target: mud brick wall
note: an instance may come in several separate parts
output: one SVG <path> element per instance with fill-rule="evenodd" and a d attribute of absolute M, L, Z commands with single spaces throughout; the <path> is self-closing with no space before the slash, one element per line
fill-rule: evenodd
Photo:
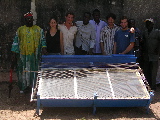
<path fill-rule="evenodd" d="M 136 24 L 141 30 L 145 29 L 145 27 L 144 20 L 148 18 L 153 18 L 155 21 L 155 28 L 160 28 L 160 16 L 159 11 L 160 13 L 160 6 L 159 8 L 160 2 L 159 0 L 124 0 L 124 4 L 123 11 L 124 15 L 126 15 L 130 18 L 134 18 L 136 20 Z"/>
<path fill-rule="evenodd" d="M 65 17 L 65 15 L 67 11 L 71 11 L 74 12 L 75 16 L 75 21 L 80 20 L 82 20 L 82 14 L 87 11 L 92 13 L 93 10 L 97 8 L 98 9 L 101 11 L 101 19 L 105 20 L 106 17 L 108 13 L 112 12 L 116 12 L 115 13 L 117 16 L 118 17 L 122 14 L 123 10 L 123 0 L 115 0 L 115 2 L 114 2 L 111 0 L 52 0 L 54 1 L 48 0 L 37 0 L 36 2 L 37 18 L 41 18 L 42 19 L 37 19 L 37 24 L 44 28 L 44 29 L 48 28 L 48 22 L 50 17 L 55 15 L 58 17 L 59 21 L 59 22 L 63 22 Z"/>
<path fill-rule="evenodd" d="M 92 12 L 95 8 L 99 9 L 101 12 L 101 19 L 104 21 L 108 13 L 112 12 L 116 14 L 117 18 L 116 23 L 118 24 L 121 16 L 124 15 L 128 16 L 128 18 L 134 18 L 136 21 L 137 27 L 141 29 L 142 31 L 145 27 L 143 21 L 147 18 L 151 18 L 155 19 L 155 27 L 158 28 L 160 27 L 160 15 L 159 13 L 160 9 L 159 4 L 160 6 L 160 1 L 158 0 L 0 0 L 0 7 L 1 5 L 0 14 L 0 64 L 0 68 L 8 69 L 9 68 L 11 52 L 10 51 L 11 45 L 17 28 L 24 24 L 24 20 L 23 15 L 25 13 L 31 9 L 31 1 L 35 1 L 37 17 L 37 24 L 45 30 L 48 29 L 48 22 L 50 17 L 56 15 L 58 16 L 59 22 L 63 22 L 64 20 L 65 13 L 68 11 L 73 11 L 75 14 L 75 21 L 82 20 L 82 13 L 86 11 Z"/>
<path fill-rule="evenodd" d="M 30 4 L 31 4 L 30 0 L 0 0 L 0 8 L 1 6 L 0 13 L 0 56 L 0 68 L 7 69 L 9 67 L 10 61 L 11 51 L 10 53 L 11 44 L 13 40 L 13 36 L 15 35 L 16 29 L 20 26 L 24 24 L 24 21 L 22 17 L 21 17 L 24 13 L 24 11 L 26 11 L 30 10 Z"/>

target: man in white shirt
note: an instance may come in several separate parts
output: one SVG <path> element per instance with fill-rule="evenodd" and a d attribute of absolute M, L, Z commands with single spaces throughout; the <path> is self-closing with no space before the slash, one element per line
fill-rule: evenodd
<path fill-rule="evenodd" d="M 95 44 L 95 33 L 94 28 L 89 22 L 91 15 L 91 13 L 87 12 L 86 11 L 83 15 L 83 21 L 77 21 L 76 24 L 78 28 L 78 31 L 76 37 L 75 46 L 76 46 L 75 50 L 75 54 L 78 55 L 87 55 L 87 54 L 91 55 Z"/>
<path fill-rule="evenodd" d="M 100 35 L 101 29 L 107 25 L 107 23 L 101 20 L 100 19 L 100 11 L 97 9 L 96 8 L 93 12 L 92 17 L 93 15 L 93 20 L 88 21 L 94 26 L 94 27 L 96 35 L 95 45 L 93 51 L 94 54 L 97 55 L 101 55 L 102 54 L 100 44 Z"/>

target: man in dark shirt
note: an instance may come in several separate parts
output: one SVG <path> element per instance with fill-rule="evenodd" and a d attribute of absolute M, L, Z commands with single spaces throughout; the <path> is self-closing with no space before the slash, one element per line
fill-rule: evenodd
<path fill-rule="evenodd" d="M 158 68 L 158 62 L 160 51 L 160 31 L 156 29 L 154 29 L 154 23 L 153 19 L 149 18 L 151 19 L 146 19 L 145 21 L 147 30 L 143 33 L 143 38 L 142 51 L 144 63 L 143 68 L 142 67 L 145 76 L 152 90 L 156 90 L 156 79 Z"/>
<path fill-rule="evenodd" d="M 135 55 L 136 57 L 140 57 L 140 43 L 142 39 L 141 30 L 140 32 L 139 28 L 136 27 L 136 23 L 134 19 L 129 19 L 128 22 L 128 26 L 131 30 L 132 26 L 135 30 L 135 40 L 134 49 Z"/>
<path fill-rule="evenodd" d="M 135 40 L 134 49 L 134 53 L 137 58 L 136 62 L 137 60 L 137 64 L 138 62 L 141 68 L 144 66 L 142 66 L 143 64 L 142 53 L 141 52 L 142 48 L 141 44 L 142 40 L 142 34 L 140 30 L 138 30 L 140 29 L 136 27 L 136 23 L 135 19 L 129 19 L 128 22 L 128 27 L 131 28 L 133 27 L 135 30 Z"/>

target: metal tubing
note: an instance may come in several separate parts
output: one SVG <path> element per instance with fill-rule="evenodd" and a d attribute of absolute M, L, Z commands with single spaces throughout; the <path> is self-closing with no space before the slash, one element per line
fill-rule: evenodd
<path fill-rule="evenodd" d="M 149 106 L 154 96 L 154 92 L 153 91 L 149 91 L 151 92 L 148 94 L 150 94 L 150 98 L 146 106 L 147 112 L 146 110 L 147 114 L 149 114 L 150 109 L 149 111 Z"/>
<path fill-rule="evenodd" d="M 93 115 L 97 114 L 96 113 L 96 105 L 97 97 L 98 97 L 97 93 L 94 93 L 94 97 L 93 106 Z"/>

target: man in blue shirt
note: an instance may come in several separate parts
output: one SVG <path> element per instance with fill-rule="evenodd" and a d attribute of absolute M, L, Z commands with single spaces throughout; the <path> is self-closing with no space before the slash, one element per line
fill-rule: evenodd
<path fill-rule="evenodd" d="M 129 29 L 128 26 L 128 20 L 126 16 L 123 16 L 121 19 L 121 24 L 120 22 L 121 27 L 122 28 L 115 33 L 114 44 L 114 49 L 113 53 L 116 54 L 133 54 L 133 49 L 135 40 L 135 36 L 134 32 L 135 32 L 134 28 Z"/>
<path fill-rule="evenodd" d="M 93 12 L 92 17 L 93 15 L 93 20 L 88 21 L 93 25 L 93 26 L 95 30 L 96 37 L 95 41 L 95 45 L 93 49 L 94 56 L 95 55 L 101 55 L 102 53 L 100 45 L 100 35 L 101 29 L 107 25 L 107 23 L 101 20 L 100 17 L 100 11 L 97 9 L 96 8 Z"/>

